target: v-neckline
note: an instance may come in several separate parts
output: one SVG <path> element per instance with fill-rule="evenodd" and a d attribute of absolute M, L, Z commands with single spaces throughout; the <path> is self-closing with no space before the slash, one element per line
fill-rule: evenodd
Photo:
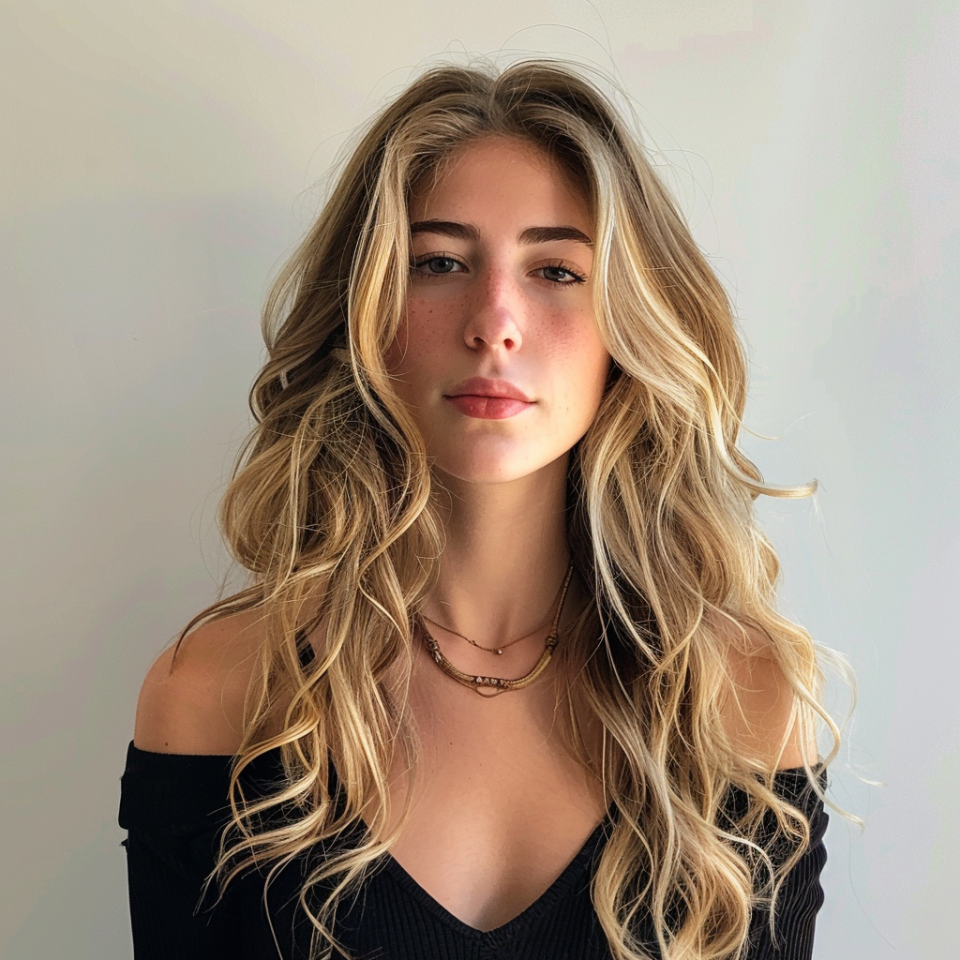
<path fill-rule="evenodd" d="M 489 930 L 482 930 L 468 924 L 455 915 L 424 888 L 389 852 L 384 855 L 384 871 L 407 894 L 436 919 L 461 936 L 476 941 L 502 943 L 528 927 L 537 920 L 566 893 L 585 871 L 601 841 L 612 818 L 609 811 L 560 874 L 537 899 L 513 918 Z"/>
<path fill-rule="evenodd" d="M 512 919 L 487 931 L 471 926 L 454 914 L 427 891 L 388 850 L 382 855 L 384 872 L 429 913 L 461 936 L 478 941 L 492 943 L 505 942 L 538 919 L 567 892 L 585 870 L 608 829 L 612 829 L 616 808 L 615 804 L 611 804 L 604 816 L 560 874 L 539 897 Z M 257 757 L 251 767 L 268 764 L 283 774 L 280 748 L 275 748 Z M 369 835 L 370 828 L 362 818 L 347 829 Z M 334 794 L 341 780 L 331 757 L 330 766 Z M 214 758 L 220 760 L 235 760 L 233 756 L 224 755 Z"/>

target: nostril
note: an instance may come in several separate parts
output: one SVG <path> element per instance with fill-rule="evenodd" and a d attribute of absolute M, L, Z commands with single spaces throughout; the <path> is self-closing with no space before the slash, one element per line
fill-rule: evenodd
<path fill-rule="evenodd" d="M 463 335 L 465 342 L 473 349 L 487 347 L 514 352 L 520 347 L 523 338 L 513 310 L 502 304 L 485 303 L 476 305 L 465 320 Z"/>

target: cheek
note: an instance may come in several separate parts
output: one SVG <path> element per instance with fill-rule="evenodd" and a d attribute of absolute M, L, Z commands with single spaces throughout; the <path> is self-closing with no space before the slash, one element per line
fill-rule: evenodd
<path fill-rule="evenodd" d="M 431 362 L 438 352 L 437 319 L 435 306 L 419 303 L 412 303 L 408 307 L 394 340 L 388 350 L 385 358 L 388 369 L 391 375 L 402 378 L 407 382 L 416 382 L 418 376 L 429 372 Z"/>
<path fill-rule="evenodd" d="M 406 325 L 402 324 L 396 336 L 389 346 L 384 357 L 384 362 L 389 374 L 393 376 L 398 376 L 401 372 L 401 368 L 403 364 L 407 348 L 406 346 L 408 339 Z"/>
<path fill-rule="evenodd" d="M 556 325 L 553 335 L 553 348 L 558 356 L 575 374 L 577 383 L 585 390 L 589 391 L 594 383 L 604 384 L 611 360 L 608 351 L 601 340 L 591 313 L 584 313 L 573 322 L 567 321 Z"/>
<path fill-rule="evenodd" d="M 596 331 L 593 325 L 588 330 L 580 334 L 571 345 L 575 351 L 574 358 L 576 373 L 577 389 L 574 394 L 575 402 L 583 409 L 589 408 L 590 418 L 596 413 L 602 399 L 611 366 L 611 358 Z"/>
<path fill-rule="evenodd" d="M 606 384 L 611 369 L 612 359 L 605 346 L 598 339 L 594 345 L 593 360 L 592 367 L 594 371 L 598 389 L 602 392 Z"/>

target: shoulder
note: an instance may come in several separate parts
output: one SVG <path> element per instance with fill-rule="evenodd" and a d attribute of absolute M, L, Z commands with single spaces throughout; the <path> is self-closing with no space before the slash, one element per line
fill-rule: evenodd
<path fill-rule="evenodd" d="M 795 696 L 793 688 L 778 661 L 773 642 L 757 629 L 746 628 L 746 633 L 730 642 L 726 651 L 730 691 L 723 704 L 723 717 L 727 734 L 737 752 L 746 760 L 758 762 L 763 766 L 785 769 L 803 766 L 805 760 L 813 764 L 817 759 L 816 745 L 806 742 L 796 721 L 794 706 Z"/>
<path fill-rule="evenodd" d="M 138 700 L 134 737 L 134 745 L 145 751 L 174 754 L 234 754 L 239 747 L 242 737 L 246 694 L 259 659 L 257 655 L 264 638 L 259 611 L 248 611 L 204 624 L 187 635 L 179 646 L 171 646 L 156 659 L 144 679 Z"/>

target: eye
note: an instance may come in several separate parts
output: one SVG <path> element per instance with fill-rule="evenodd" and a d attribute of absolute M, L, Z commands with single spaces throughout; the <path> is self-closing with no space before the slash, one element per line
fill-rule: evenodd
<path fill-rule="evenodd" d="M 581 284 L 586 281 L 586 277 L 558 263 L 538 268 L 536 272 L 539 272 L 543 278 L 551 283 L 559 286 Z"/>
<path fill-rule="evenodd" d="M 426 278 L 443 276 L 460 271 L 463 266 L 459 261 L 452 257 L 441 254 L 424 257 L 414 261 L 411 266 L 411 271 Z"/>

